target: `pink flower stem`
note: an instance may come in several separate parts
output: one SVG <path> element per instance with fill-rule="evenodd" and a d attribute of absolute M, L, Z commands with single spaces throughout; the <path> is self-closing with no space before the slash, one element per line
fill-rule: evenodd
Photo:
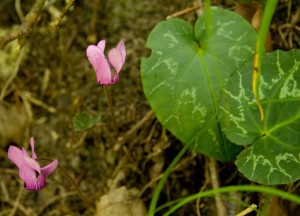
<path fill-rule="evenodd" d="M 104 92 L 107 99 L 108 105 L 109 108 L 112 121 L 114 130 L 115 131 L 116 139 L 119 135 L 118 127 L 114 113 L 112 102 L 112 101 L 108 87 L 109 86 L 103 85 L 104 89 Z"/>
<path fill-rule="evenodd" d="M 69 181 L 70 183 L 74 185 L 75 188 L 78 193 L 79 196 L 85 205 L 88 207 L 92 206 L 93 204 L 89 199 L 79 187 L 75 181 L 63 166 L 61 166 L 58 162 L 58 167 L 66 177 Z M 48 157 L 38 157 L 37 160 L 44 160 L 53 162 L 52 161 L 54 160 Z"/>

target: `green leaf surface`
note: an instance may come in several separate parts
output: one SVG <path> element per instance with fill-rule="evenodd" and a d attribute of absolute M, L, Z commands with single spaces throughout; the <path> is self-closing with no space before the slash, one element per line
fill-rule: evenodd
<path fill-rule="evenodd" d="M 98 123 L 101 117 L 101 116 L 97 114 L 93 115 L 91 115 L 87 113 L 83 112 L 78 112 L 73 118 L 73 122 L 74 130 L 77 131 L 83 131 L 91 127 L 97 123 Z"/>
<path fill-rule="evenodd" d="M 226 161 L 231 159 L 237 152 L 239 148 L 226 140 L 221 131 L 218 122 L 218 103 L 223 85 L 226 78 L 238 67 L 242 65 L 247 61 L 252 61 L 254 50 L 256 35 L 255 30 L 240 16 L 227 10 L 216 8 L 211 10 L 211 19 L 205 19 L 205 12 L 197 21 L 194 28 L 188 23 L 180 19 L 171 19 L 160 23 L 154 28 L 149 37 L 146 45 L 152 50 L 151 56 L 146 59 L 142 59 L 141 69 L 144 92 L 151 106 L 161 123 L 179 139 L 185 144 L 192 143 L 195 150 L 221 161 Z M 210 20 L 210 24 L 205 21 Z"/>
<path fill-rule="evenodd" d="M 220 113 L 219 117 L 223 131 L 229 140 L 237 144 L 246 146 L 246 149 L 239 154 L 235 163 L 240 171 L 250 180 L 263 184 L 285 184 L 290 183 L 300 178 L 300 75 L 300 50 L 293 50 L 288 52 L 276 51 L 265 55 L 263 59 L 260 83 L 260 99 L 265 115 L 264 121 L 260 121 L 259 113 L 253 95 L 251 85 L 252 73 L 253 69 L 251 63 L 242 68 L 229 79 L 223 91 L 223 96 L 220 102 Z"/>

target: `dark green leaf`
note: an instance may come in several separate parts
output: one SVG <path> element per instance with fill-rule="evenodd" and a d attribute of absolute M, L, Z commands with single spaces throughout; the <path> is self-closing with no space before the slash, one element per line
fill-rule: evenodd
<path fill-rule="evenodd" d="M 239 145 L 247 146 L 245 150 L 238 155 L 236 162 L 238 168 L 248 179 L 263 184 L 284 184 L 291 183 L 300 178 L 300 70 L 300 50 L 293 50 L 288 52 L 278 51 L 267 54 L 263 59 L 260 83 L 260 99 L 265 115 L 264 121 L 260 121 L 260 115 L 253 96 L 251 84 L 252 76 L 252 63 L 250 63 L 233 75 L 227 83 L 223 92 L 223 97 L 220 103 L 220 120 L 222 128 L 229 140 Z"/>
<path fill-rule="evenodd" d="M 143 86 L 146 97 L 161 123 L 185 144 L 192 143 L 195 150 L 219 160 L 224 161 L 230 160 L 237 152 L 239 148 L 229 142 L 223 137 L 218 120 L 218 104 L 222 87 L 226 78 L 238 67 L 239 67 L 247 61 L 252 61 L 254 49 L 256 34 L 255 30 L 240 16 L 227 10 L 213 8 L 211 16 L 210 23 L 207 23 L 204 15 L 199 18 L 194 28 L 186 22 L 180 19 L 173 19 L 162 22 L 155 27 L 148 38 L 147 47 L 151 48 L 152 52 L 150 57 L 142 60 L 141 69 Z"/>
<path fill-rule="evenodd" d="M 75 131 L 83 131 L 91 127 L 97 123 L 98 123 L 100 119 L 100 115 L 96 114 L 94 115 L 90 115 L 84 112 L 79 112 L 81 113 L 77 113 L 73 119 L 73 124 Z"/>

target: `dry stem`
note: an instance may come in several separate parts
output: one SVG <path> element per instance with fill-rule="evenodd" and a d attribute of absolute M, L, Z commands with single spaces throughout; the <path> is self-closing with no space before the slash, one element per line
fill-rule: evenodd
<path fill-rule="evenodd" d="M 215 160 L 211 159 L 209 159 L 209 168 L 211 176 L 211 180 L 213 189 L 215 189 L 219 188 L 219 181 L 217 171 L 217 164 Z M 220 216 L 225 216 L 227 215 L 227 211 L 226 208 L 223 203 L 221 198 L 220 194 L 216 194 L 215 199 L 217 210 L 217 215 Z"/>

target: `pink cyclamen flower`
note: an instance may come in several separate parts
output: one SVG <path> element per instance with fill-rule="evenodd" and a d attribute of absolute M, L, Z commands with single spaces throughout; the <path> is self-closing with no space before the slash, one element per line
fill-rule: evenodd
<path fill-rule="evenodd" d="M 125 61 L 126 55 L 125 45 L 123 40 L 120 41 L 116 47 L 111 49 L 108 53 L 108 61 L 106 58 L 104 54 L 106 40 L 102 40 L 96 45 L 98 46 L 93 45 L 89 45 L 86 51 L 87 56 L 89 61 L 93 67 L 96 73 L 97 81 L 100 84 L 106 85 L 110 85 L 114 84 L 118 81 L 119 77 L 119 73 Z M 112 72 L 110 66 L 114 69 L 114 75 Z"/>
<path fill-rule="evenodd" d="M 36 160 L 37 157 L 34 150 L 34 140 L 32 136 L 30 140 L 30 141 L 32 152 L 32 157 L 30 157 L 26 150 L 24 148 L 20 149 L 14 146 L 10 146 L 8 150 L 8 158 L 14 163 L 15 163 L 19 170 L 19 174 L 20 178 L 24 181 L 24 187 L 28 190 L 40 190 L 46 186 L 46 178 L 56 169 L 58 162 L 57 160 L 52 161 L 50 164 L 41 168 L 39 164 Z"/>

